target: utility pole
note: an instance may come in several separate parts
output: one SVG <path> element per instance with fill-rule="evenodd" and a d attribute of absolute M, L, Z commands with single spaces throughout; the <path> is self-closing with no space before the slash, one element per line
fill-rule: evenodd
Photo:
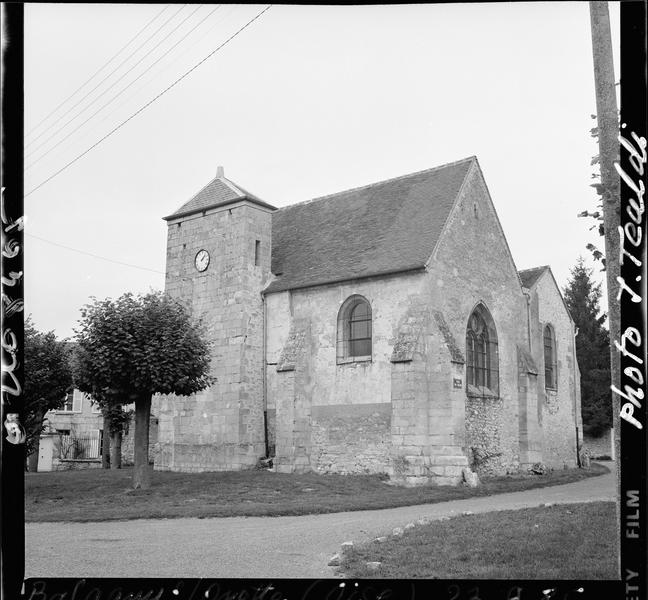
<path fill-rule="evenodd" d="M 596 101 L 598 129 L 599 156 L 605 248 L 610 346 L 611 382 L 620 387 L 620 357 L 612 342 L 620 338 L 620 305 L 617 297 L 619 286 L 617 279 L 620 274 L 619 256 L 620 194 L 620 185 L 619 176 L 614 167 L 614 162 L 619 160 L 619 147 L 618 136 L 619 130 L 608 3 L 604 1 L 589 1 L 590 10 Z M 620 401 L 617 395 L 611 393 L 612 402 L 617 491 L 619 497 L 621 492 L 620 477 L 620 421 L 619 417 Z M 617 503 L 617 522 L 620 528 L 620 510 Z M 620 562 L 620 552 L 616 553 Z"/>

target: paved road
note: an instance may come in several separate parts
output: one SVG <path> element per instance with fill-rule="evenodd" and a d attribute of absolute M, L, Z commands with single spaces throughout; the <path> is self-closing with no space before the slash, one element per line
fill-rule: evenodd
<path fill-rule="evenodd" d="M 546 503 L 569 503 L 616 499 L 614 473 L 607 474 L 570 484 L 493 496 L 390 509 L 288 517 L 234 517 L 230 518 L 141 520 L 101 523 L 29 523 L 26 527 L 26 577 L 206 577 L 319 578 L 334 576 L 327 561 L 345 541 L 359 542 L 390 532 L 393 527 L 402 526 L 423 516 L 431 519 L 459 515 L 464 511 L 483 512 L 531 507 Z"/>

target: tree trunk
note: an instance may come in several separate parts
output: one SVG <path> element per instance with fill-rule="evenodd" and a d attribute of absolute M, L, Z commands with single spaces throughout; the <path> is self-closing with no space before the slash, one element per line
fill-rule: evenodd
<path fill-rule="evenodd" d="M 38 468 L 38 464 L 40 444 L 40 437 L 44 416 L 44 412 L 40 411 L 36 416 L 35 431 L 37 432 L 34 436 L 32 451 L 27 458 L 28 472 L 37 472 Z"/>
<path fill-rule="evenodd" d="M 110 469 L 110 420 L 107 408 L 102 408 L 103 420 L 103 435 L 101 452 L 102 464 L 102 469 Z"/>
<path fill-rule="evenodd" d="M 134 448 L 134 472 L 133 485 L 134 489 L 148 489 L 150 486 L 151 474 L 151 470 L 149 466 L 149 455 L 148 451 L 149 441 L 149 431 L 151 404 L 151 395 L 138 397 L 135 403 L 135 425 Z"/>
<path fill-rule="evenodd" d="M 596 100 L 601 181 L 603 192 L 602 202 L 604 222 L 608 309 L 610 344 L 611 383 L 620 386 L 620 358 L 613 344 L 614 340 L 619 340 L 620 326 L 620 307 L 617 298 L 619 287 L 617 279 L 620 273 L 619 256 L 620 193 L 619 176 L 613 164 L 619 159 L 619 146 L 618 137 L 619 129 L 609 16 L 607 1 L 590 1 L 590 9 Z M 620 497 L 620 450 L 619 397 L 612 393 L 612 402 L 617 488 L 618 497 Z M 620 526 L 619 506 L 617 502 L 617 521 Z"/>
<path fill-rule="evenodd" d="M 119 431 L 111 434 L 110 461 L 110 469 L 121 469 L 122 453 L 121 451 L 122 447 L 122 433 L 123 432 Z"/>

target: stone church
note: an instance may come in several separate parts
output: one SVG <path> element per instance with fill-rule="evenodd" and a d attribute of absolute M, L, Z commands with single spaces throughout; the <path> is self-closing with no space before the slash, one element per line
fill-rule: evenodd
<path fill-rule="evenodd" d="M 189 306 L 194 316 L 203 320 L 211 342 L 211 370 L 217 381 L 212 387 L 191 397 L 162 396 L 157 398 L 159 424 L 156 469 L 178 471 L 236 470 L 254 468 L 261 457 L 272 456 L 278 472 L 383 473 L 404 484 L 457 484 L 468 467 L 482 474 L 506 474 L 540 462 L 552 468 L 575 467 L 582 430 L 579 375 L 575 354 L 575 328 L 549 266 L 518 272 L 476 158 L 471 158 L 277 209 L 226 178 L 220 166 L 215 178 L 166 219 L 168 226 L 166 291 Z"/>

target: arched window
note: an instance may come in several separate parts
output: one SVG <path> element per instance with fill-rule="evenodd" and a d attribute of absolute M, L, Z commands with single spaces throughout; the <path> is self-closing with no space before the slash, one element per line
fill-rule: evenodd
<path fill-rule="evenodd" d="M 543 337 L 544 341 L 545 382 L 545 387 L 551 389 L 557 389 L 557 376 L 556 353 L 555 334 L 551 325 L 547 324 L 544 329 L 544 333 Z"/>
<path fill-rule="evenodd" d="M 479 304 L 473 311 L 469 319 L 466 334 L 466 382 L 468 391 L 474 394 L 478 393 L 482 395 L 499 395 L 498 349 L 497 336 L 494 324 L 491 315 L 483 304 Z"/>
<path fill-rule="evenodd" d="M 372 350 L 372 316 L 370 304 L 363 296 L 355 295 L 347 299 L 342 306 L 338 315 L 337 356 L 338 362 L 349 362 L 371 360 Z"/>

